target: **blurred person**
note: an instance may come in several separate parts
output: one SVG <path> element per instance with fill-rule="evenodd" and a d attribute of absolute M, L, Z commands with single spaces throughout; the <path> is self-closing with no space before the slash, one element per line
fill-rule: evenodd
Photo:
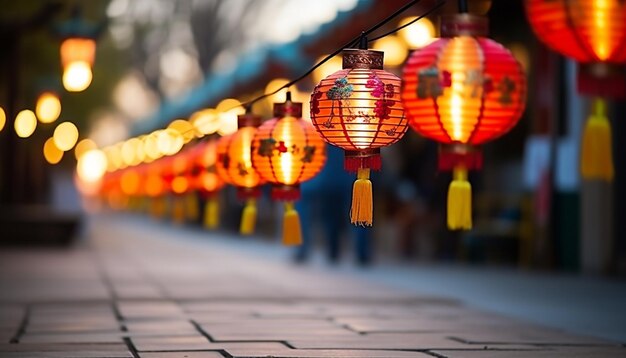
<path fill-rule="evenodd" d="M 323 170 L 313 179 L 301 185 L 301 199 L 296 205 L 300 215 L 303 234 L 303 244 L 296 249 L 295 261 L 300 263 L 308 260 L 311 254 L 315 233 L 314 228 L 319 227 L 324 238 L 326 255 L 329 262 L 334 264 L 339 262 L 341 254 L 341 246 L 342 236 L 346 234 L 354 239 L 355 259 L 359 265 L 368 265 L 371 261 L 371 229 L 353 226 L 350 222 L 349 214 L 353 183 L 356 177 L 343 169 L 344 154 L 342 149 L 327 144 L 327 162 Z"/>

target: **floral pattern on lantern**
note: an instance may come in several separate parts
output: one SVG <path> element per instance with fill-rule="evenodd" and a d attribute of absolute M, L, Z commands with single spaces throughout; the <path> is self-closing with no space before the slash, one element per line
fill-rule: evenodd
<path fill-rule="evenodd" d="M 311 119 L 317 131 L 326 142 L 345 150 L 344 168 L 348 171 L 358 173 L 353 192 L 353 203 L 351 211 L 351 223 L 367 226 L 372 226 L 372 206 L 371 183 L 369 179 L 370 169 L 381 170 L 380 148 L 396 143 L 406 132 L 408 127 L 400 97 L 401 80 L 393 74 L 383 70 L 383 52 L 361 49 L 346 49 L 343 53 L 343 69 L 328 76 L 315 87 L 311 97 Z"/>
<path fill-rule="evenodd" d="M 272 185 L 272 199 L 286 201 L 286 209 L 283 230 L 283 243 L 287 245 L 301 244 L 301 236 L 298 218 L 292 203 L 300 198 L 299 184 L 312 178 L 321 171 L 326 160 L 326 150 L 324 142 L 315 131 L 312 125 L 302 119 L 302 104 L 291 102 L 289 95 L 287 102 L 280 104 L 275 104 L 274 111 L 275 118 L 267 121 L 260 126 L 254 137 L 252 148 L 252 161 L 255 168 L 261 177 Z"/>
<path fill-rule="evenodd" d="M 526 79 L 522 68 L 509 51 L 496 42 L 485 37 L 487 26 L 486 19 L 468 14 L 459 14 L 442 20 L 442 37 L 424 48 L 413 53 L 404 68 L 402 98 L 411 127 L 420 134 L 443 144 L 439 156 L 439 170 L 454 170 L 454 180 L 450 187 L 448 199 L 448 227 L 452 229 L 471 229 L 471 188 L 467 180 L 467 170 L 481 168 L 482 158 L 476 147 L 488 141 L 493 140 L 508 132 L 518 122 L 525 108 L 526 92 Z"/>

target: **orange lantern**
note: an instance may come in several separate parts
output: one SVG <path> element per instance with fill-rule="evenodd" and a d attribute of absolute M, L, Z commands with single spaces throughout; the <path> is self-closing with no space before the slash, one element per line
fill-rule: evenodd
<path fill-rule="evenodd" d="M 92 80 L 92 67 L 95 59 L 96 47 L 96 39 L 103 28 L 102 26 L 97 26 L 85 20 L 81 16 L 81 8 L 75 7 L 72 11 L 72 17 L 58 26 L 58 33 L 63 38 L 60 48 L 61 63 L 63 67 L 63 84 L 66 90 L 72 92 L 79 92 L 85 90 L 90 84 Z"/>
<path fill-rule="evenodd" d="M 351 214 L 351 223 L 371 227 L 373 219 L 372 185 L 369 179 L 370 170 L 381 170 L 380 148 L 390 145 L 398 141 L 407 132 L 407 123 L 399 96 L 401 80 L 393 74 L 383 70 L 383 52 L 364 49 L 367 41 L 362 39 L 362 49 L 347 49 L 343 51 L 343 69 L 332 74 L 321 81 L 315 88 L 311 97 L 311 118 L 314 126 L 324 140 L 345 150 L 344 168 L 348 171 L 357 173 L 357 180 L 354 185 Z"/>
<path fill-rule="evenodd" d="M 238 131 L 232 134 L 221 138 L 217 144 L 217 161 L 215 164 L 218 174 L 223 181 L 236 187 L 238 198 L 247 202 L 243 211 L 240 227 L 240 232 L 247 235 L 253 233 L 256 219 L 256 202 L 261 193 L 260 186 L 264 181 L 253 167 L 251 147 L 254 136 L 261 122 L 261 117 L 248 113 L 238 116 Z"/>
<path fill-rule="evenodd" d="M 194 167 L 192 168 L 193 188 L 198 191 L 205 201 L 204 217 L 203 222 L 204 226 L 208 228 L 216 228 L 219 223 L 219 202 L 218 194 L 225 183 L 216 172 L 217 152 L 217 140 L 210 139 L 198 145 L 192 149 L 192 155 L 194 159 Z"/>
<path fill-rule="evenodd" d="M 150 214 L 157 218 L 164 216 L 166 212 L 165 194 L 167 190 L 165 181 L 162 176 L 163 164 L 163 160 L 158 160 L 145 165 L 145 193 L 150 201 Z"/>
<path fill-rule="evenodd" d="M 291 95 L 288 91 L 286 103 L 274 103 L 274 118 L 261 125 L 254 137 L 252 147 L 252 163 L 261 177 L 272 184 L 272 199 L 285 201 L 285 212 L 283 224 L 283 244 L 288 245 L 301 245 L 301 232 L 298 214 L 292 203 L 300 198 L 299 184 L 312 178 L 320 172 L 326 160 L 326 150 L 324 142 L 315 131 L 312 125 L 302 119 L 302 103 L 291 102 Z"/>
<path fill-rule="evenodd" d="M 169 167 L 169 171 L 166 176 L 171 176 L 169 183 L 170 192 L 173 193 L 172 218 L 175 223 L 183 223 L 185 219 L 194 220 L 198 217 L 197 198 L 192 191 L 192 181 L 191 170 L 193 162 L 188 151 L 182 151 L 175 155 L 169 158 L 165 165 Z"/>
<path fill-rule="evenodd" d="M 614 173 L 612 154 L 611 126 L 606 114 L 606 102 L 600 97 L 626 98 L 626 79 L 624 67 L 626 59 L 626 3 L 621 0 L 526 0 L 525 5 L 528 19 L 537 36 L 552 49 L 563 55 L 574 59 L 579 62 L 577 85 L 580 94 L 596 97 L 593 104 L 592 113 L 585 127 L 581 149 L 581 173 L 584 178 L 612 181 Z"/>
<path fill-rule="evenodd" d="M 442 144 L 439 155 L 439 170 L 453 170 L 454 178 L 448 192 L 448 208 L 447 221 L 449 229 L 470 229 L 472 225 L 471 212 L 471 187 L 467 179 L 467 170 L 481 168 L 482 158 L 477 146 L 497 138 L 510 130 L 518 121 L 525 107 L 526 79 L 522 68 L 509 51 L 496 42 L 487 38 L 487 20 L 483 17 L 467 14 L 459 14 L 442 18 L 441 32 L 442 38 L 420 50 L 413 53 L 404 68 L 403 77 L 402 99 L 412 128 L 419 133 Z"/>

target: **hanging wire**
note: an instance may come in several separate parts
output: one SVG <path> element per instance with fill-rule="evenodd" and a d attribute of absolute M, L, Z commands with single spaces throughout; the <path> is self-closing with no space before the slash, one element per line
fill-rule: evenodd
<path fill-rule="evenodd" d="M 357 36 L 325 57 L 304 73 L 275 90 L 269 93 L 266 93 L 255 98 L 244 102 L 239 105 L 226 109 L 225 112 L 241 107 L 243 107 L 247 112 L 251 111 L 253 104 L 261 100 L 274 95 L 285 89 L 287 89 L 312 74 L 315 70 L 347 48 L 352 48 L 358 45 L 362 38 L 366 38 L 367 43 L 390 35 L 399 31 L 422 19 L 435 11 L 445 4 L 446 0 L 440 0 L 433 6 L 427 10 L 422 14 L 406 24 L 385 33 L 372 38 L 367 38 L 368 35 L 377 30 L 413 6 L 423 0 L 411 0 L 403 6 L 387 17 L 367 30 L 362 32 Z M 180 133 L 183 135 L 196 130 L 195 128 Z M 464 0 L 458 0 L 460 4 Z"/>
<path fill-rule="evenodd" d="M 288 88 L 309 76 L 315 70 L 347 48 L 351 48 L 357 45 L 362 37 L 370 34 L 386 24 L 413 6 L 419 3 L 422 0 L 412 0 L 381 21 L 359 35 L 324 58 L 303 74 L 295 79 L 285 84 L 271 93 L 264 94 L 246 102 L 242 103 L 242 106 L 252 105 L 261 100 L 276 94 L 283 90 Z M 431 14 L 445 4 L 446 0 L 439 0 L 436 4 L 421 15 L 417 17 L 410 22 L 381 35 L 368 39 L 369 42 L 388 36 L 410 25 Z"/>

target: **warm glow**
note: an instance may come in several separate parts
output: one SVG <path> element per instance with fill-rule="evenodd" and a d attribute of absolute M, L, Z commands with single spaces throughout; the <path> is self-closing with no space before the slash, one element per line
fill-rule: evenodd
<path fill-rule="evenodd" d="M 36 108 L 35 113 L 40 122 L 45 123 L 51 123 L 58 119 L 60 115 L 61 111 L 61 103 L 59 97 L 55 93 L 51 92 L 43 92 L 39 97 L 36 104 Z"/>
<path fill-rule="evenodd" d="M 135 137 L 124 142 L 121 147 L 121 154 L 123 162 L 128 166 L 135 165 L 136 161 L 136 147 L 135 142 L 131 139 L 136 139 Z"/>
<path fill-rule="evenodd" d="M 121 156 L 121 152 L 118 146 L 111 146 L 104 149 L 104 153 L 106 154 L 107 160 L 107 171 L 114 171 L 119 169 L 123 166 L 123 161 Z"/>
<path fill-rule="evenodd" d="M 220 122 L 219 118 L 215 109 L 209 108 L 196 112 L 191 116 L 190 121 L 195 129 L 197 136 L 209 135 L 215 133 L 220 127 Z"/>
<path fill-rule="evenodd" d="M 63 151 L 57 148 L 54 142 L 53 138 L 48 138 L 44 144 L 43 151 L 44 157 L 48 163 L 52 164 L 56 164 L 60 162 L 63 157 Z"/>
<path fill-rule="evenodd" d="M 71 122 L 63 122 L 55 128 L 53 136 L 55 144 L 60 150 L 67 151 L 73 148 L 77 141 L 79 136 L 78 128 Z"/>
<path fill-rule="evenodd" d="M 423 18 L 399 31 L 398 34 L 410 48 L 415 49 L 421 48 L 429 44 L 434 40 L 435 34 L 435 28 L 432 22 L 427 18 Z M 402 20 L 399 25 L 402 26 L 414 20 L 417 17 L 407 17 Z"/>
<path fill-rule="evenodd" d="M 85 62 L 90 68 L 93 64 L 95 59 L 96 44 L 95 40 L 86 38 L 68 38 L 62 42 L 60 47 L 61 61 L 63 67 L 66 67 L 76 62 Z"/>
<path fill-rule="evenodd" d="M 168 125 L 168 128 L 172 129 L 178 132 L 182 136 L 184 143 L 188 143 L 190 141 L 195 138 L 195 130 L 193 125 L 189 121 L 182 119 L 176 119 Z"/>
<path fill-rule="evenodd" d="M 1 106 L 0 109 L 0 131 L 2 131 L 6 123 L 6 114 L 3 108 Z"/>
<path fill-rule="evenodd" d="M 67 66 L 64 70 L 62 79 L 64 87 L 67 91 L 72 92 L 80 92 L 88 88 L 91 83 L 92 79 L 92 73 L 91 68 L 88 63 L 84 62 L 73 62 Z"/>
<path fill-rule="evenodd" d="M 27 138 L 32 135 L 36 128 L 37 124 L 37 120 L 35 114 L 30 110 L 21 110 L 15 119 L 14 126 L 16 132 L 19 137 L 23 138 Z"/>
<path fill-rule="evenodd" d="M 380 39 L 375 41 L 373 45 L 373 49 L 381 51 L 384 51 L 385 64 L 394 67 L 399 66 L 403 64 L 408 55 L 408 49 L 406 44 L 397 36 L 391 35 Z"/>
<path fill-rule="evenodd" d="M 219 128 L 217 132 L 222 136 L 226 135 L 231 134 L 237 131 L 237 119 L 238 115 L 245 113 L 245 109 L 241 106 L 241 102 L 235 99 L 227 98 L 219 103 L 216 108 L 220 124 Z"/>
<path fill-rule="evenodd" d="M 155 197 L 161 194 L 162 194 L 164 188 L 163 187 L 163 181 L 159 175 L 155 173 L 152 173 L 147 176 L 145 185 L 145 189 L 146 193 L 150 196 Z"/>
<path fill-rule="evenodd" d="M 284 78 L 278 78 L 270 81 L 265 87 L 264 94 L 267 95 L 277 90 L 289 82 L 289 80 Z M 288 89 L 286 88 L 273 95 L 266 97 L 266 101 L 271 104 L 279 102 L 284 102 L 286 98 L 285 97 Z"/>
<path fill-rule="evenodd" d="M 613 44 L 610 43 L 612 39 L 611 30 L 609 27 L 611 6 L 610 3 L 613 0 L 596 0 L 592 2 L 592 14 L 593 18 L 592 37 L 595 52 L 599 59 L 603 61 L 609 58 L 611 48 Z"/>
<path fill-rule="evenodd" d="M 143 150 L 145 154 L 146 159 L 148 158 L 152 160 L 160 158 L 162 155 L 158 148 L 157 140 L 157 136 L 154 132 L 142 138 L 143 144 Z"/>
<path fill-rule="evenodd" d="M 77 160 L 83 155 L 87 152 L 94 149 L 98 149 L 96 144 L 93 140 L 89 139 L 84 139 L 80 141 L 79 141 L 75 147 L 74 151 L 75 157 Z"/>
<path fill-rule="evenodd" d="M 173 192 L 177 194 L 181 194 L 186 192 L 189 186 L 189 184 L 187 178 L 183 176 L 177 176 L 172 180 L 171 187 Z"/>
<path fill-rule="evenodd" d="M 165 155 L 172 155 L 178 153 L 182 148 L 184 144 L 184 140 L 181 134 L 173 129 L 169 128 L 159 132 L 157 136 L 157 147 L 159 151 Z"/>
<path fill-rule="evenodd" d="M 120 182 L 121 188 L 123 193 L 127 195 L 133 195 L 139 192 L 140 184 L 140 176 L 136 171 L 131 169 L 124 172 L 121 177 Z"/>
<path fill-rule="evenodd" d="M 103 151 L 96 149 L 87 150 L 78 160 L 77 165 L 77 174 L 81 181 L 90 182 L 98 182 L 104 175 L 107 168 L 107 158 Z"/>
<path fill-rule="evenodd" d="M 338 71 L 342 69 L 342 55 L 336 55 L 315 70 L 312 74 L 312 79 L 314 83 L 318 83 L 327 76 Z M 326 55 L 317 58 L 315 63 L 318 63 L 328 56 Z M 308 106 L 304 105 L 303 109 Z"/>

